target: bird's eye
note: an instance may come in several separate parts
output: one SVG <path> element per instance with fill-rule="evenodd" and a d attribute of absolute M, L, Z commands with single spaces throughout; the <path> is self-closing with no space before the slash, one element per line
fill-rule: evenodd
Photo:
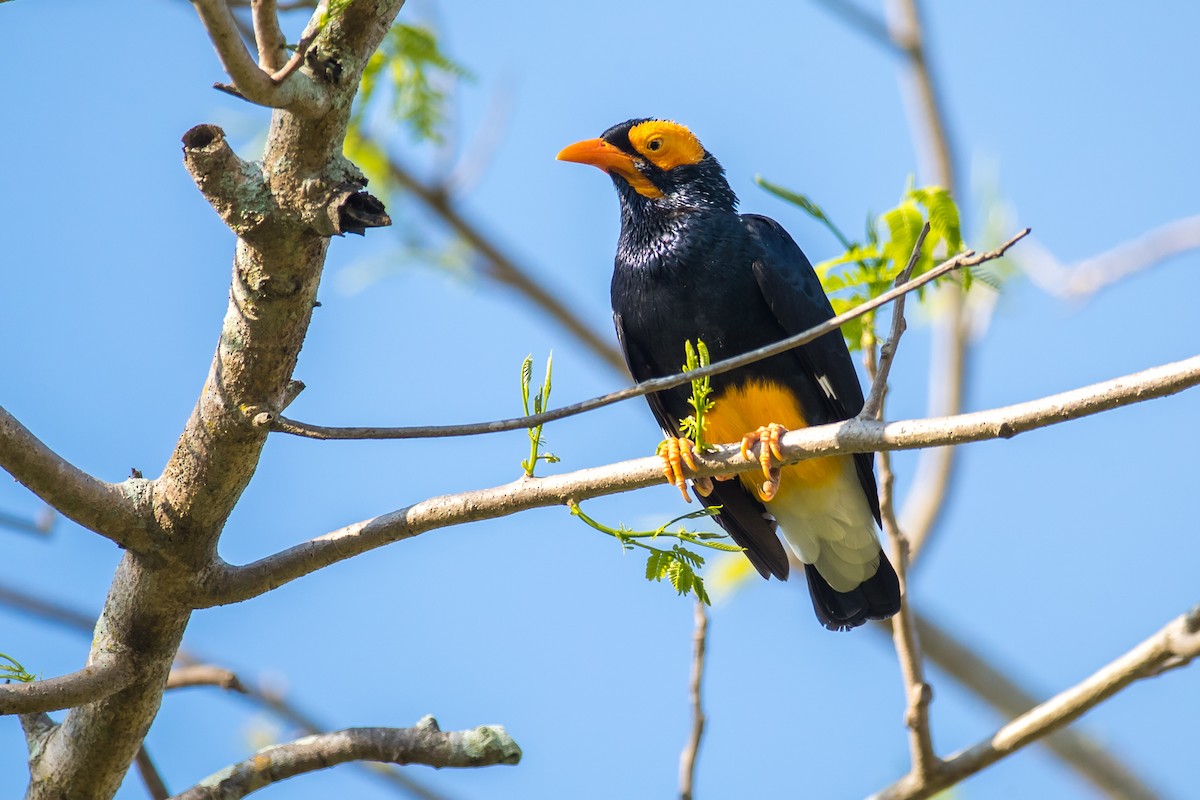
<path fill-rule="evenodd" d="M 656 138 L 650 140 L 647 144 L 648 149 L 652 151 L 657 151 L 662 148 L 663 143 L 662 139 Z"/>

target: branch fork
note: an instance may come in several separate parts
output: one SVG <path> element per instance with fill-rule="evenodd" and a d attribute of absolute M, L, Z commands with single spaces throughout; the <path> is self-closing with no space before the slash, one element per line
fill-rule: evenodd
<path fill-rule="evenodd" d="M 236 22 L 226 0 L 192 0 L 232 84 L 214 83 L 215 88 L 261 106 L 284 109 L 309 118 L 317 118 L 329 111 L 332 105 L 332 98 L 327 86 L 313 74 L 300 71 L 321 32 L 320 22 L 326 13 L 325 3 L 319 4 L 291 58 L 282 64 L 282 55 L 286 51 L 274 1 L 254 2 L 252 9 L 252 20 L 258 48 L 258 61 L 251 55 L 243 42 Z M 323 71 L 317 69 L 316 74 L 328 77 Z"/>

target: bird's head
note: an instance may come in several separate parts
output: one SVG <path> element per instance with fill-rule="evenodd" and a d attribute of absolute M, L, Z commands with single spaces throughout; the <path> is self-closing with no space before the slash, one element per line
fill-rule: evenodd
<path fill-rule="evenodd" d="M 673 208 L 705 208 L 734 210 L 737 199 L 725 178 L 723 168 L 687 127 L 674 122 L 656 119 L 634 119 L 613 126 L 597 138 L 580 141 L 563 149 L 556 157 L 560 160 L 593 165 L 609 173 L 625 203 Z"/>

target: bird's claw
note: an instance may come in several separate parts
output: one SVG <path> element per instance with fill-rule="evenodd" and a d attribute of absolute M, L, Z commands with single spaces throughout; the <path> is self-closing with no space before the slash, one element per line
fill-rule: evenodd
<path fill-rule="evenodd" d="M 690 503 L 691 499 L 687 487 L 687 471 L 696 472 L 699 468 L 695 458 L 695 445 L 690 439 L 679 437 L 671 437 L 663 441 L 659 446 L 657 453 L 663 460 L 663 471 L 667 481 L 679 489 L 685 501 Z M 698 495 L 706 498 L 711 492 L 713 487 L 711 478 L 692 476 L 691 480 Z"/>
<path fill-rule="evenodd" d="M 758 445 L 757 459 L 765 479 L 760 488 L 761 500 L 771 501 L 778 491 L 781 472 L 775 461 L 783 461 L 780 439 L 788 430 L 783 426 L 773 422 L 743 436 L 741 444 L 741 456 L 749 460 L 756 457 L 751 453 L 753 446 Z"/>

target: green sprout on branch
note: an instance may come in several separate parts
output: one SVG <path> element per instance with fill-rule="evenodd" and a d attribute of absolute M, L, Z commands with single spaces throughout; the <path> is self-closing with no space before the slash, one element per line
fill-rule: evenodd
<path fill-rule="evenodd" d="M 928 221 L 931 229 L 912 272 L 915 278 L 963 250 L 959 209 L 947 189 L 937 186 L 913 187 L 911 179 L 899 205 L 877 216 L 868 215 L 864 242 L 852 241 L 811 198 L 758 177 L 756 183 L 770 193 L 796 206 L 827 228 L 846 251 L 840 256 L 815 264 L 815 269 L 836 313 L 848 311 L 890 289 L 909 260 L 923 225 Z M 842 331 L 851 350 L 873 346 L 876 340 L 875 315 L 873 311 L 843 325 Z M 959 278 L 948 276 L 934 283 L 959 280 L 965 292 L 976 278 L 997 288 L 987 273 L 963 269 Z M 923 299 L 924 291 L 917 289 L 918 297 Z"/>
<path fill-rule="evenodd" d="M 37 680 L 36 676 L 28 672 L 20 663 L 10 656 L 0 652 L 0 678 L 6 682 L 14 680 L 18 682 L 27 683 Z"/>
<path fill-rule="evenodd" d="M 530 398 L 530 390 L 533 358 L 531 353 L 524 359 L 521 369 L 521 389 L 524 412 L 525 416 L 542 413 L 547 410 L 551 390 L 552 352 L 547 359 L 545 377 L 541 387 L 533 398 L 531 411 Z M 561 459 L 550 453 L 540 453 L 540 448 L 545 444 L 541 436 L 543 425 L 539 424 L 527 430 L 530 441 L 530 457 L 520 463 L 527 477 L 534 477 L 534 470 L 538 461 L 542 460 L 548 463 L 558 463 Z"/>
<path fill-rule="evenodd" d="M 680 421 L 680 429 L 683 435 L 693 441 L 697 450 L 702 452 L 707 449 L 705 434 L 707 413 L 713 409 L 714 401 L 710 398 L 712 391 L 708 376 L 700 379 L 692 379 L 691 384 L 692 394 L 688 401 L 693 410 L 693 414 Z M 697 339 L 694 348 L 690 339 L 685 341 L 686 362 L 682 367 L 682 371 L 691 371 L 708 366 L 710 362 L 708 350 L 703 340 Z"/>
<path fill-rule="evenodd" d="M 706 561 L 697 553 L 676 543 L 669 549 L 655 547 L 641 540 L 672 539 L 701 547 L 727 552 L 742 552 L 742 547 L 718 540 L 727 538 L 724 534 L 691 531 L 682 525 L 675 531 L 667 530 L 670 526 L 688 520 L 715 515 L 720 510 L 720 506 L 711 506 L 674 518 L 655 530 L 637 531 L 620 524 L 615 528 L 603 524 L 584 513 L 577 502 L 571 501 L 569 505 L 571 513 L 590 527 L 617 539 L 624 551 L 638 548 L 649 551 L 645 574 L 647 580 L 659 582 L 666 578 L 679 595 L 692 594 L 705 605 L 712 605 L 701 576 L 696 572 Z"/>

